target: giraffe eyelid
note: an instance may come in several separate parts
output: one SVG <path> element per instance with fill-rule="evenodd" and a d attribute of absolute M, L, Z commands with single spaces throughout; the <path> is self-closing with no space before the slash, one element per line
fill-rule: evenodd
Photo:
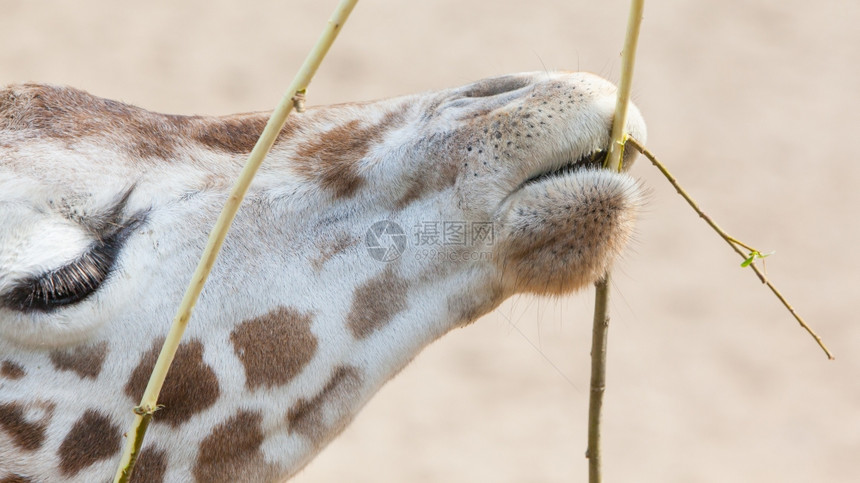
<path fill-rule="evenodd" d="M 38 274 L 19 281 L 6 293 L 0 296 L 0 305 L 22 312 L 40 312 L 47 313 L 59 308 L 74 305 L 84 300 L 97 291 L 108 278 L 114 267 L 119 254 L 128 236 L 146 220 L 146 211 L 140 212 L 129 218 L 123 219 L 122 214 L 134 187 L 124 192 L 110 209 L 98 216 L 93 216 L 80 221 L 86 230 L 92 234 L 94 241 L 86 251 L 77 258 L 61 267 Z"/>
<path fill-rule="evenodd" d="M 125 224 L 118 230 L 94 242 L 90 249 L 73 261 L 59 268 L 22 280 L 0 298 L 0 304 L 12 309 L 24 312 L 50 312 L 56 309 L 76 304 L 88 298 L 107 280 L 114 267 L 120 251 L 129 235 L 144 222 L 144 218 L 136 217 Z"/>

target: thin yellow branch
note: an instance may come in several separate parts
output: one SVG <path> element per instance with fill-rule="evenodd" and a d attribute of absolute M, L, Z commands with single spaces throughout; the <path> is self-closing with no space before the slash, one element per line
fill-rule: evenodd
<path fill-rule="evenodd" d="M 234 185 L 214 227 L 169 331 L 139 405 L 135 410 L 135 419 L 131 429 L 127 432 L 128 438 L 115 478 L 114 482 L 127 482 L 130 478 L 149 422 L 157 406 L 157 399 L 193 309 L 213 266 L 228 231 L 256 172 L 274 143 L 294 105 L 301 105 L 304 92 L 343 25 L 356 4 L 358 0 L 342 0 L 329 20 L 325 29 L 293 80 L 282 100 L 275 109 Z"/>
<path fill-rule="evenodd" d="M 733 243 L 746 249 L 750 252 L 756 252 L 759 251 L 742 242 L 741 241 L 729 236 L 727 240 Z"/>
<path fill-rule="evenodd" d="M 708 216 L 702 211 L 694 200 L 690 197 L 664 165 L 646 148 L 634 138 L 628 137 L 627 142 L 643 155 L 650 160 L 653 165 L 658 168 L 676 190 L 687 202 L 699 216 L 703 219 L 743 258 L 747 260 L 748 256 L 737 245 L 756 253 L 756 251 L 729 235 L 723 230 Z M 748 265 L 758 277 L 760 281 L 768 287 L 792 315 L 802 328 L 806 330 L 813 338 L 830 360 L 835 359 L 822 340 L 807 324 L 803 319 L 788 302 L 785 298 L 757 267 L 754 262 Z"/>
<path fill-rule="evenodd" d="M 623 153 L 624 143 L 626 137 L 627 113 L 632 90 L 632 79 L 639 34 L 644 7 L 644 0 L 632 0 L 630 6 L 626 36 L 622 57 L 621 79 L 618 87 L 616 109 L 614 115 L 608 153 L 603 167 L 620 172 Z"/>

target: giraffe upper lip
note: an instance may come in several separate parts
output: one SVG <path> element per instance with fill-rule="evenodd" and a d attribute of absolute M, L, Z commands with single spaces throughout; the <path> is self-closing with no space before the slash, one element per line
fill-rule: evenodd
<path fill-rule="evenodd" d="M 597 169 L 601 168 L 605 159 L 607 152 L 605 149 L 598 149 L 583 154 L 575 159 L 571 156 L 564 164 L 546 169 L 533 175 L 521 183 L 515 191 L 520 189 L 527 185 L 540 182 L 550 178 L 564 175 L 580 169 Z"/>

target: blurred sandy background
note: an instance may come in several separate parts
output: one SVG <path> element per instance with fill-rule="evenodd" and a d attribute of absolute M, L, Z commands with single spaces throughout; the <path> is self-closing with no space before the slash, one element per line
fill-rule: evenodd
<path fill-rule="evenodd" d="M 635 78 L 635 98 L 649 123 L 650 145 L 705 208 L 733 234 L 763 250 L 778 250 L 768 261 L 769 275 L 830 345 L 838 359 L 831 363 L 752 274 L 737 268 L 740 260 L 687 208 L 655 170 L 641 160 L 633 171 L 653 190 L 635 242 L 615 271 L 604 440 L 606 482 L 846 482 L 860 479 L 860 333 L 855 312 L 858 300 L 860 177 L 856 140 L 860 126 L 860 5 L 846 0 L 771 0 L 672 2 L 648 1 Z M 449 335 L 423 353 L 370 403 L 353 425 L 294 481 L 303 482 L 584 482 L 592 290 L 562 299 L 514 298 L 474 325 Z M 166 113 L 213 114 L 269 109 L 276 103 L 333 8 L 335 0 L 227 1 L 0 1 L 0 83 L 35 81 L 68 84 Z M 617 81 L 628 1 L 462 0 L 395 2 L 362 0 L 312 85 L 308 103 L 319 104 L 377 98 L 451 86 L 502 73 L 547 69 L 586 69 Z"/>

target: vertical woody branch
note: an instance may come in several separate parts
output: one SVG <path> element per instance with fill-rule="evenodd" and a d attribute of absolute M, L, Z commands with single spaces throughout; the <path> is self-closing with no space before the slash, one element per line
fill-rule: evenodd
<path fill-rule="evenodd" d="M 601 434 L 602 407 L 606 381 L 606 363 L 609 316 L 608 310 L 610 275 L 608 271 L 595 285 L 596 292 L 593 325 L 593 335 L 591 355 L 592 363 L 591 374 L 588 425 L 588 445 L 586 456 L 589 460 L 589 483 L 598 483 L 602 481 Z M 630 10 L 624 49 L 622 55 L 622 70 L 608 153 L 603 167 L 616 171 L 621 171 L 624 144 L 626 139 L 627 109 L 629 104 L 635 55 L 644 4 L 644 0 L 632 0 Z"/>

